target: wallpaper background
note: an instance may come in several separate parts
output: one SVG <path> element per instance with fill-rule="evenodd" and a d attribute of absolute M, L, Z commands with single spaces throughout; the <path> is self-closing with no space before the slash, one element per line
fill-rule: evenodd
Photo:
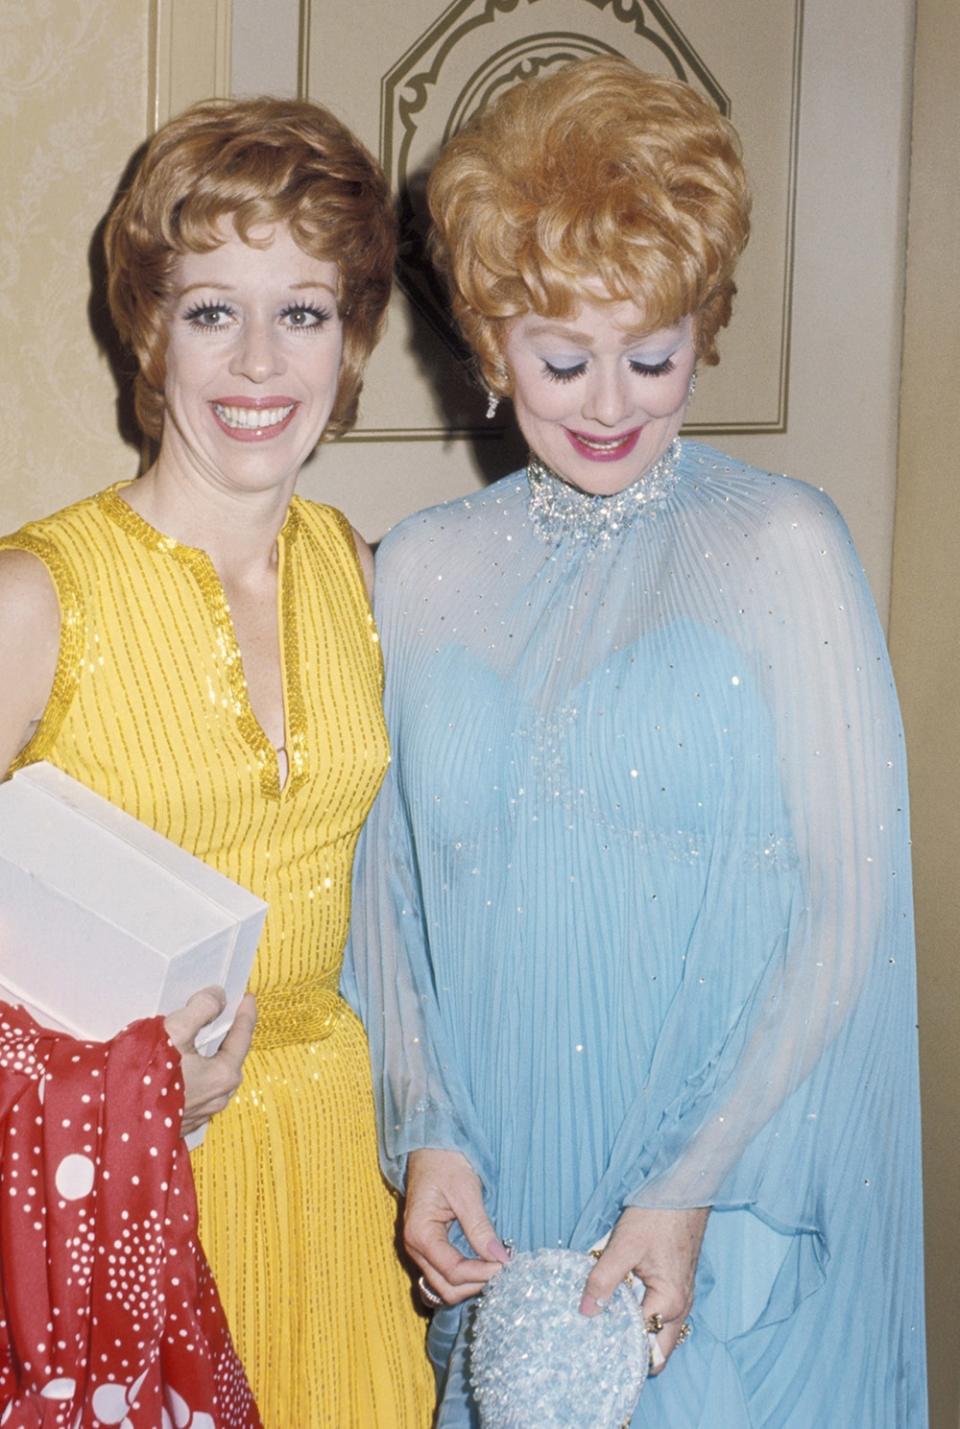
<path fill-rule="evenodd" d="M 4 2 L 0 6 L 0 129 L 2 133 L 3 198 L 0 207 L 0 318 L 6 338 L 0 348 L 0 382 L 5 417 L 0 422 L 0 525 L 6 530 L 136 470 L 139 452 L 118 438 L 117 391 L 108 361 L 90 328 L 105 328 L 103 315 L 91 311 L 91 243 L 133 149 L 146 136 L 149 34 L 144 6 L 116 0 L 33 0 L 28 4 Z"/>

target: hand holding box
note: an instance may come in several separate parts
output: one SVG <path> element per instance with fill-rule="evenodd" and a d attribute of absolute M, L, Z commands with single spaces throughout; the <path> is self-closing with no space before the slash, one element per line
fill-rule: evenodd
<path fill-rule="evenodd" d="M 228 1030 L 247 984 L 266 911 L 263 901 L 48 763 L 26 766 L 0 787 L 0 997 L 23 1006 L 40 1022 L 86 1040 L 106 1040 L 135 1018 L 176 1011 L 200 988 L 216 984 L 226 989 L 225 1010 L 202 1032 L 198 1050 L 214 1053 Z"/>

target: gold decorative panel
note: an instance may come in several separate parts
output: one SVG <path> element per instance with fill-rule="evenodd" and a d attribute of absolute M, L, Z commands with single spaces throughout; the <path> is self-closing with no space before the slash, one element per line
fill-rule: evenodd
<path fill-rule="evenodd" d="M 148 125 L 152 131 L 174 114 L 201 98 L 230 96 L 231 90 L 232 0 L 150 0 L 150 87 L 148 107 Z"/>

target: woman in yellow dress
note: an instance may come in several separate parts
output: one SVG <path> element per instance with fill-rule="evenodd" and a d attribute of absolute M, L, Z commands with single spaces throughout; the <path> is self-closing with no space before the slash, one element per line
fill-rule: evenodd
<path fill-rule="evenodd" d="M 136 412 L 146 434 L 159 441 L 157 460 L 140 479 L 115 485 L 0 542 L 0 771 L 45 758 L 267 900 L 270 909 L 252 980 L 260 1015 L 241 1087 L 212 1122 L 194 1161 L 202 1237 L 267 1429 L 425 1429 L 432 1416 L 433 1386 L 407 1276 L 394 1250 L 395 1204 L 379 1175 L 364 1031 L 337 994 L 355 842 L 389 758 L 381 710 L 382 661 L 368 599 L 371 553 L 340 512 L 294 495 L 299 470 L 320 439 L 344 432 L 355 419 L 364 363 L 379 334 L 391 280 L 395 230 L 385 181 L 375 162 L 338 120 L 311 103 L 204 101 L 158 131 L 105 231 L 111 312 L 137 360 Z"/>

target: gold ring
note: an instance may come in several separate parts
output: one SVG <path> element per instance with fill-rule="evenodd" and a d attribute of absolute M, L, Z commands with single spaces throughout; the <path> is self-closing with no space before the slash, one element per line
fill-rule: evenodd
<path fill-rule="evenodd" d="M 655 1312 L 645 1320 L 645 1329 L 648 1334 L 658 1334 L 662 1331 L 664 1323 L 661 1315 Z"/>
<path fill-rule="evenodd" d="M 440 1308 L 444 1303 L 443 1299 L 432 1289 L 426 1281 L 423 1275 L 420 1275 L 417 1282 L 417 1286 L 420 1297 L 425 1306 L 432 1310 Z"/>
<path fill-rule="evenodd" d="M 684 1321 L 681 1325 L 677 1341 L 678 1345 L 683 1344 L 689 1338 L 692 1333 L 692 1324 L 688 1321 Z"/>

